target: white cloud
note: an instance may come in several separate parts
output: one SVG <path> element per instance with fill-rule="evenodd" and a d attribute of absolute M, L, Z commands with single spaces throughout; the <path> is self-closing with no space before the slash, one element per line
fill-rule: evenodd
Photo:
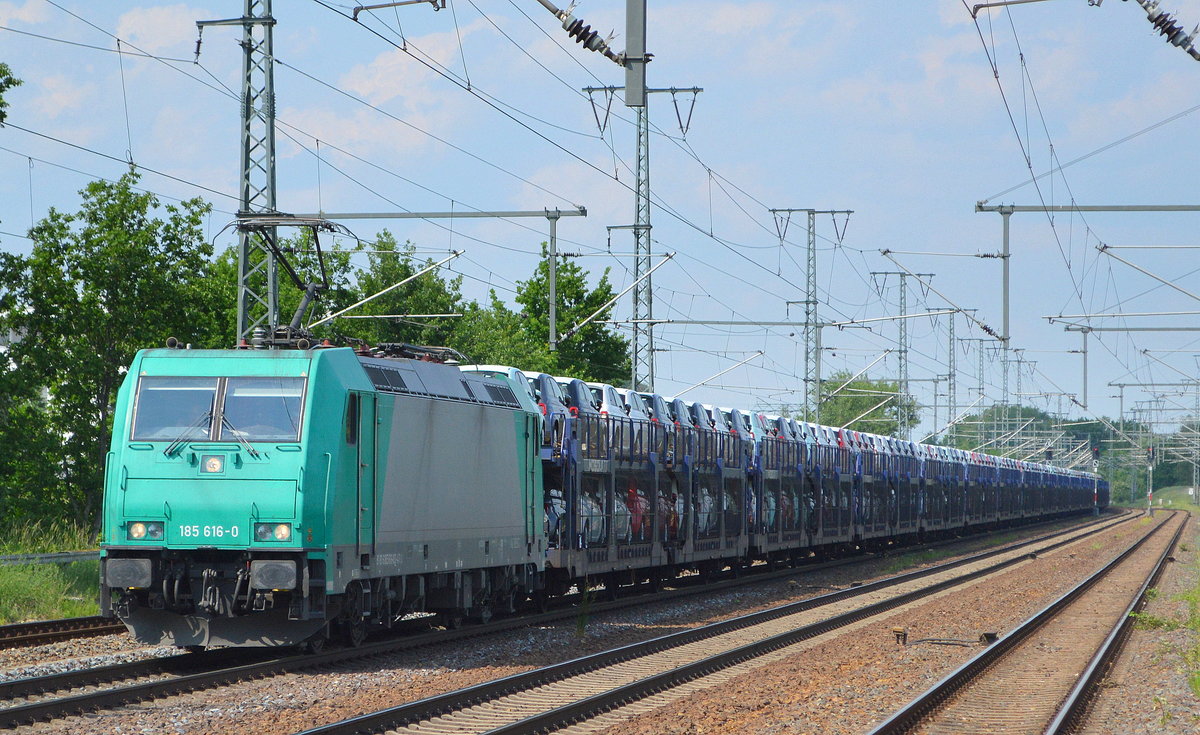
<path fill-rule="evenodd" d="M 653 30 L 649 45 L 691 50 L 695 56 L 706 58 L 720 56 L 725 66 L 760 73 L 764 69 L 787 69 L 794 72 L 810 67 L 853 33 L 854 28 L 861 23 L 857 10 L 832 3 L 804 4 L 765 2 L 742 3 L 725 0 L 692 1 L 661 9 L 651 17 Z M 820 43 L 813 44 L 812 28 L 821 28 Z"/>
<path fill-rule="evenodd" d="M 1116 99 L 1082 104 L 1075 107 L 1070 126 L 1071 140 L 1079 141 L 1078 146 L 1089 148 L 1102 145 L 1172 116 L 1192 106 L 1193 75 L 1183 70 L 1173 70 L 1147 79 L 1144 83 L 1130 89 L 1128 94 Z M 1175 137 L 1187 126 L 1195 124 L 1195 116 L 1191 115 L 1148 134 L 1142 141 L 1156 140 L 1174 145 Z M 1077 148 L 1072 153 L 1086 152 Z"/>
<path fill-rule="evenodd" d="M 462 100 L 435 108 L 412 112 L 392 113 L 403 122 L 398 122 L 370 109 L 355 105 L 348 109 L 326 106 L 307 108 L 288 108 L 280 111 L 278 118 L 318 139 L 331 142 L 357 155 L 374 160 L 387 160 L 391 154 L 408 154 L 428 148 L 446 149 L 431 138 L 431 134 L 442 138 L 454 139 L 453 129 L 456 121 L 462 119 L 461 110 Z M 287 136 L 278 135 L 279 158 L 290 158 L 302 152 Z M 313 139 L 300 137 L 300 141 L 306 146 L 312 147 Z"/>
<path fill-rule="evenodd" d="M 65 75 L 58 74 L 42 78 L 37 81 L 39 92 L 37 96 L 31 103 L 32 109 L 40 116 L 53 119 L 71 111 L 79 109 L 95 90 L 94 84 L 79 83 Z"/>
<path fill-rule="evenodd" d="M 866 119 L 880 117 L 906 121 L 906 125 L 930 119 L 944 120 L 947 113 L 964 120 L 992 112 L 997 93 L 991 75 L 976 57 L 979 47 L 978 40 L 966 32 L 946 38 L 930 38 L 918 54 L 892 59 L 887 67 L 873 66 L 852 77 L 843 77 L 826 88 L 820 102 L 841 109 L 858 109 Z"/>
<path fill-rule="evenodd" d="M 938 13 L 940 21 L 947 26 L 953 26 L 973 23 L 972 19 L 969 12 L 961 0 L 939 0 Z"/>
<path fill-rule="evenodd" d="M 334 83 L 338 88 L 379 108 L 382 113 L 337 96 L 338 104 L 313 107 L 291 107 L 279 111 L 279 119 L 323 141 L 329 141 L 358 155 L 382 162 L 397 154 L 409 157 L 415 152 L 429 150 L 443 156 L 449 149 L 432 138 L 455 141 L 462 139 L 461 131 L 477 124 L 478 115 L 469 114 L 481 108 L 481 104 L 469 95 L 450 90 L 449 83 L 403 51 L 396 49 L 378 55 L 369 63 L 356 66 Z M 418 58 L 430 57 L 460 75 L 462 66 L 457 34 L 452 32 L 409 38 L 409 47 Z M 301 150 L 284 136 L 279 135 L 280 158 L 295 157 Z M 481 22 L 462 27 L 463 39 L 482 28 Z M 312 146 L 312 138 L 301 140 L 304 145 Z"/>
<path fill-rule="evenodd" d="M 488 25 L 481 20 L 462 27 L 460 32 L 437 33 L 408 39 L 409 52 L 397 49 L 382 53 L 367 64 L 354 67 L 342 80 L 340 86 L 374 104 L 380 104 L 401 96 L 405 98 L 407 107 L 424 106 L 446 95 L 443 91 L 434 92 L 429 89 L 429 83 L 438 78 L 438 74 L 427 69 L 418 59 L 449 70 L 448 74 L 460 77 L 464 74 L 460 52 L 460 35 L 463 45 L 469 45 L 469 38 Z"/>
<path fill-rule="evenodd" d="M 632 217 L 633 197 L 627 188 L 611 179 L 589 174 L 585 171 L 582 164 L 576 161 L 564 162 L 543 166 L 523 177 L 534 185 L 522 184 L 513 190 L 512 206 L 527 209 L 539 209 L 544 207 L 568 209 L 573 204 L 587 208 L 589 223 L 626 221 Z M 558 193 L 573 200 L 572 204 L 554 201 L 546 190 Z"/>
<path fill-rule="evenodd" d="M 181 4 L 168 6 L 136 8 L 123 14 L 117 21 L 116 35 L 146 52 L 157 54 L 167 52 L 182 54 L 193 49 L 197 34 L 196 21 L 211 17 L 210 11 Z"/>
<path fill-rule="evenodd" d="M 0 2 L 0 25 L 10 25 L 20 22 L 31 24 L 44 22 L 48 20 L 47 5 L 40 0 L 29 0 L 22 5 L 12 2 Z"/>
<path fill-rule="evenodd" d="M 688 2 L 686 13 L 695 19 L 684 26 L 690 31 L 723 36 L 742 36 L 761 32 L 779 21 L 777 8 L 774 4 L 766 2 L 741 3 L 725 2 L 712 2 L 702 3 Z M 676 12 L 682 14 L 682 10 L 677 7 Z"/>

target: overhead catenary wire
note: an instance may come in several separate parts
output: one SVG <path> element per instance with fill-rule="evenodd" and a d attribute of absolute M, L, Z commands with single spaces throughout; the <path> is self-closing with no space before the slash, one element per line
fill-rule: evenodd
<path fill-rule="evenodd" d="M 467 89 L 463 80 L 451 73 L 442 66 L 418 57 L 409 50 L 410 44 L 406 44 L 403 48 L 372 29 L 362 26 L 380 38 L 420 63 L 496 109 L 502 114 L 583 164 L 608 178 L 607 174 L 590 162 L 585 160 L 555 141 L 517 120 L 510 114 L 500 109 L 489 99 L 484 99 L 477 88 Z M 663 200 L 652 190 L 651 199 L 660 209 L 681 223 L 712 239 L 753 266 L 757 267 L 772 275 L 776 275 L 766 267 L 742 253 L 738 253 L 730 241 L 711 234 Z M 347 17 L 323 0 L 312 0 L 317 4 L 341 15 Z M 618 183 L 632 192 L 632 187 L 623 181 Z M 346 95 L 357 100 L 353 95 Z M 793 287 L 797 285 L 786 282 Z M 335 88 L 335 91 L 345 93 Z"/>
<path fill-rule="evenodd" d="M 723 179 L 717 173 L 713 177 L 722 193 L 732 202 L 736 201 L 739 209 L 743 209 L 747 212 L 748 216 L 754 214 L 751 207 L 747 206 L 745 197 L 738 196 L 736 188 L 726 185 L 722 185 Z M 851 251 L 860 253 L 862 252 L 854 248 L 847 248 L 842 251 L 842 255 L 837 258 L 838 267 L 844 267 L 842 264 L 844 258 L 846 262 L 853 262 L 857 265 L 857 257 L 850 255 Z M 699 257 L 694 262 L 703 264 L 706 269 L 714 268 L 713 258 L 706 259 Z M 822 298 L 844 298 L 840 289 L 835 288 L 832 293 L 822 293 Z M 752 243 L 740 244 L 728 241 L 736 247 L 745 247 L 749 250 L 758 247 Z M 343 170 L 352 177 L 354 176 L 353 170 L 355 168 L 352 166 Z M 745 280 L 753 282 L 755 279 L 752 275 L 750 278 Z M 764 291 L 760 288 L 756 288 L 761 292 L 769 292 L 770 289 Z M 822 287 L 826 286 L 822 277 Z M 766 279 L 758 279 L 760 283 Z M 851 315 L 853 312 L 853 307 L 851 307 Z M 688 212 L 683 214 L 688 217 Z M 756 220 L 761 224 L 761 219 Z M 861 306 L 858 303 L 854 306 Z M 711 227 L 706 228 L 711 231 Z M 462 234 L 456 232 L 456 235 Z M 775 283 L 775 280 L 770 283 Z M 384 193 L 390 193 L 385 191 Z"/>
<path fill-rule="evenodd" d="M 1045 210 L 1055 242 L 1066 267 L 1072 286 L 1072 295 L 1084 310 L 1087 310 L 1082 288 L 1071 265 L 1071 259 L 1063 249 L 1063 244 L 1053 218 L 1046 207 L 1045 196 L 1038 181 L 1040 177 L 1033 172 L 1032 159 L 1018 128 L 1002 84 L 997 63 L 985 39 L 977 17 L 974 22 L 1011 125 L 1020 146 L 1025 165 L 1032 177 L 1028 183 L 1033 184 Z M 1020 57 L 1023 83 L 1028 79 L 1035 104 L 1045 135 L 1050 144 L 1050 155 L 1059 165 L 1053 170 L 1061 176 L 1061 171 L 1064 167 L 1057 159 L 1057 152 L 1053 145 L 1041 106 L 1029 76 L 1025 55 L 1022 51 L 1011 12 L 1007 14 Z M 1122 365 L 1127 365 L 1103 340 L 1098 340 L 1109 354 Z M 1085 225 L 1085 238 L 1093 232 L 1082 214 L 1078 214 Z M 1075 200 L 1069 184 L 1063 176 L 1063 181 L 1073 205 Z M 1085 254 L 1085 275 L 1089 271 Z"/>
<path fill-rule="evenodd" d="M 722 238 L 716 237 L 708 233 L 663 201 L 652 194 L 652 200 L 662 209 L 673 216 L 678 220 L 702 233 L 707 235 L 727 249 L 733 251 L 730 242 Z M 413 56 L 413 57 L 435 72 L 442 73 L 443 76 L 462 87 L 462 80 L 439 65 L 435 65 Z M 760 264 L 744 255 L 738 253 L 738 255 L 756 267 L 762 267 Z M 393 43 L 391 44 L 412 56 L 412 52 L 408 50 L 409 44 L 405 43 L 404 47 L 397 46 Z M 320 0 L 313 0 L 323 6 L 328 8 L 330 6 Z M 474 93 L 478 95 L 478 90 L 466 90 Z M 382 36 L 379 37 L 386 41 L 391 42 Z M 439 68 L 444 71 L 438 72 Z M 378 37 L 379 33 L 375 32 Z"/>

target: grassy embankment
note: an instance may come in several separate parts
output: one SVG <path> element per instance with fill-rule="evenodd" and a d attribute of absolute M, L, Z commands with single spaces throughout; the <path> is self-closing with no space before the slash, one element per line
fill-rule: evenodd
<path fill-rule="evenodd" d="M 1164 617 L 1135 612 L 1137 629 L 1171 631 L 1186 628 L 1189 632 L 1189 643 L 1181 650 L 1175 650 L 1187 672 L 1190 687 L 1195 695 L 1200 697 L 1200 555 L 1191 554 L 1191 562 L 1177 572 L 1185 575 L 1185 585 L 1187 589 L 1175 598 L 1184 604 L 1175 615 Z M 1189 496 L 1187 487 L 1172 487 L 1154 491 L 1154 509 L 1179 509 L 1190 510 L 1195 517 L 1200 517 L 1199 497 Z M 1180 557 L 1200 546 L 1200 532 L 1183 535 L 1179 544 Z"/>
<path fill-rule="evenodd" d="M 20 566 L 0 566 L 0 624 L 93 615 L 97 615 L 99 561 L 86 561 L 64 564 L 44 564 Z M 84 550 L 95 547 L 87 531 L 65 523 L 39 522 L 29 524 L 0 526 L 0 555 Z"/>

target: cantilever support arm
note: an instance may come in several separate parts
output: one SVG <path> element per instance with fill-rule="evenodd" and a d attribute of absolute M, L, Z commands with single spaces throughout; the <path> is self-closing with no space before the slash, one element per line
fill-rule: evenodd
<path fill-rule="evenodd" d="M 766 353 L 761 350 L 754 354 L 715 374 L 695 384 L 675 393 L 675 397 L 679 397 L 685 393 L 703 385 L 716 378 L 721 376 L 742 365 Z"/>
<path fill-rule="evenodd" d="M 595 319 L 603 312 L 619 299 L 634 288 L 638 283 L 647 278 L 657 269 L 674 257 L 675 253 L 668 253 L 663 260 L 651 268 L 622 291 L 606 302 L 590 315 L 561 335 L 558 341 L 559 344 L 568 339 L 579 331 L 583 327 Z"/>
<path fill-rule="evenodd" d="M 366 303 L 439 267 L 449 261 L 462 255 L 465 251 L 455 251 L 451 255 L 388 287 L 344 309 L 308 325 L 308 330 L 332 320 Z"/>
<path fill-rule="evenodd" d="M 1142 268 L 1131 262 L 1112 253 L 1108 246 L 1102 245 L 1097 247 L 1098 251 L 1111 257 L 1163 284 L 1170 287 L 1191 298 L 1200 301 L 1200 296 L 1186 290 L 1174 283 L 1147 270 Z"/>

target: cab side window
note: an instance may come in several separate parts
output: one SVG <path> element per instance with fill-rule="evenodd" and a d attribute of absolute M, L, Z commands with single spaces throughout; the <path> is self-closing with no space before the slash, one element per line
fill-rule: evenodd
<path fill-rule="evenodd" d="M 359 412 L 360 396 L 356 393 L 350 393 L 348 397 L 348 403 L 346 413 L 346 440 L 348 445 L 355 445 L 358 439 L 359 419 Z"/>

